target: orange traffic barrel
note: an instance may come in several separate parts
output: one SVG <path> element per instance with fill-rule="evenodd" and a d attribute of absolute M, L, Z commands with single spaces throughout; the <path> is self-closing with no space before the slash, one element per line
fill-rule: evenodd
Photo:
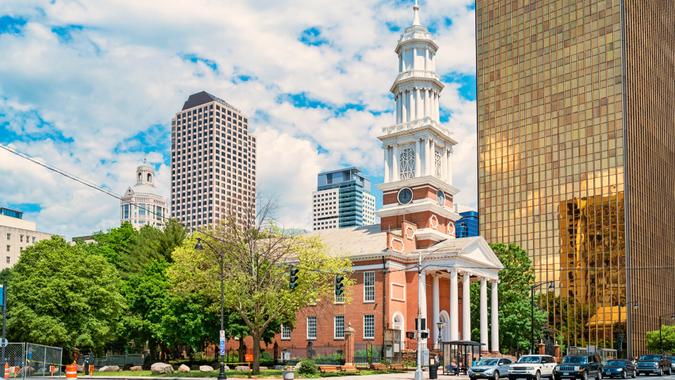
<path fill-rule="evenodd" d="M 10 372 L 9 367 L 7 361 L 4 366 L 4 379 L 9 379 L 10 377 Z"/>
<path fill-rule="evenodd" d="M 71 364 L 73 365 L 66 365 L 66 379 L 71 379 L 76 380 L 77 378 L 77 365 L 75 364 Z"/>

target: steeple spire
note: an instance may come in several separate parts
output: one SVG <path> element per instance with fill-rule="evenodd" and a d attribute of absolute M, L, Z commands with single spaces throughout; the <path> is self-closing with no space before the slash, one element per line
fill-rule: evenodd
<path fill-rule="evenodd" d="M 413 26 L 417 26 L 421 25 L 420 23 L 419 12 L 420 6 L 419 8 L 418 0 L 415 0 L 415 3 L 413 7 L 414 16 L 413 21 Z"/>

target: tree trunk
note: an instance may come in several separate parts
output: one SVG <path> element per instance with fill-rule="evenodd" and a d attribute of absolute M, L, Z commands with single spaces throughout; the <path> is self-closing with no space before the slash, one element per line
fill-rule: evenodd
<path fill-rule="evenodd" d="M 259 371 L 260 363 L 260 349 L 261 333 L 255 333 L 252 335 L 253 345 L 253 374 L 259 374 L 260 370 Z"/>

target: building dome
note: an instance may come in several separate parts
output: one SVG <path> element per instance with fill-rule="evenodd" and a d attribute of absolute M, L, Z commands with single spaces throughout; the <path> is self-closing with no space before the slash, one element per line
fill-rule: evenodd
<path fill-rule="evenodd" d="M 154 182 L 155 178 L 154 168 L 145 161 L 136 168 L 136 183 L 128 188 L 120 201 L 121 209 L 121 223 L 130 222 L 134 227 L 139 228 L 145 225 L 149 225 L 160 227 L 164 225 L 164 221 L 168 214 L 166 199 L 160 194 Z"/>

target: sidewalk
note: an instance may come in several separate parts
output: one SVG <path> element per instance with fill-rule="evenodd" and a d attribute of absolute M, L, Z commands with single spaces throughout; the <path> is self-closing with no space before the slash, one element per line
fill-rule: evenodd
<path fill-rule="evenodd" d="M 325 379 L 338 380 L 375 380 L 379 379 L 396 380 L 414 380 L 414 371 L 409 372 L 384 374 L 364 375 L 351 375 L 335 377 L 330 377 Z M 95 376 L 93 380 L 217 380 L 213 377 L 176 377 L 154 376 Z M 255 379 L 268 380 L 281 379 L 281 377 L 276 378 L 272 377 L 253 377 L 228 377 L 228 379 L 235 380 L 248 380 Z M 439 375 L 438 380 L 469 380 L 468 376 L 453 376 Z M 428 372 L 424 372 L 424 380 L 428 379 Z M 92 379 L 89 377 L 81 376 L 80 379 Z M 296 379 L 303 379 L 300 377 L 296 376 Z"/>

